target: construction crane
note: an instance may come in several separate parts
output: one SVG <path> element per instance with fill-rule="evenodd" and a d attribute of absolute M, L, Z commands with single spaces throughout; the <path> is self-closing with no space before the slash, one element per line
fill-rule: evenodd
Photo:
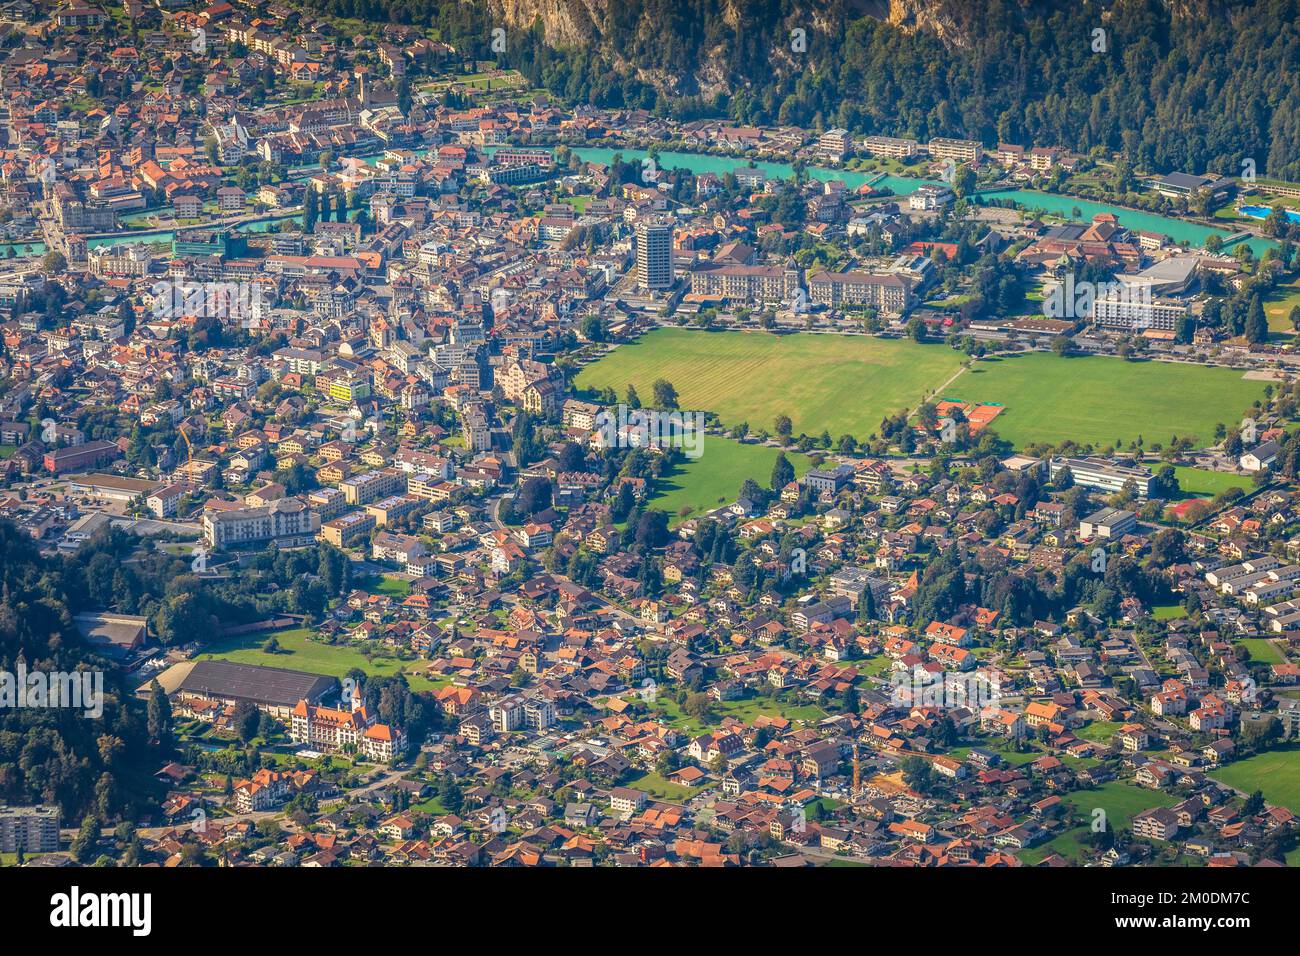
<path fill-rule="evenodd" d="M 187 478 L 192 477 L 193 447 L 183 424 L 179 424 L 177 430 L 186 443 L 188 456 L 186 468 Z"/>
<path fill-rule="evenodd" d="M 852 779 L 851 798 L 855 800 L 859 798 L 861 793 L 861 768 L 859 750 L 859 743 L 856 734 L 853 739 L 852 746 L 853 761 L 852 764 Z"/>

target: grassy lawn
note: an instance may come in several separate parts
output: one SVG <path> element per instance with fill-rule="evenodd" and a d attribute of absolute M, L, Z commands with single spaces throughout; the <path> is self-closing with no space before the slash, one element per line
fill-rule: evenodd
<path fill-rule="evenodd" d="M 1235 762 L 1211 772 L 1210 776 L 1242 792 L 1251 793 L 1260 789 L 1269 803 L 1286 807 L 1294 812 L 1300 812 L 1300 747 L 1290 746 L 1269 751 Z"/>
<path fill-rule="evenodd" d="M 778 449 L 761 445 L 747 444 L 707 434 L 701 456 L 695 459 L 688 458 L 658 485 L 651 502 L 652 506 L 670 514 L 674 523 L 687 517 L 705 512 L 736 500 L 746 478 L 752 478 L 765 488 L 770 485 L 772 469 L 779 453 Z M 796 453 L 786 454 L 798 477 L 812 466 L 807 458 Z"/>
<path fill-rule="evenodd" d="M 761 715 L 780 716 L 792 721 L 814 722 L 825 718 L 828 714 L 821 708 L 812 704 L 799 704 L 777 699 L 775 708 L 770 698 L 752 698 L 743 700 L 729 701 L 717 705 L 716 710 L 720 715 L 751 723 Z"/>
<path fill-rule="evenodd" d="M 680 803 L 690 799 L 705 788 L 694 788 L 674 783 L 652 771 L 643 773 L 631 779 L 623 785 L 646 793 L 654 799 Z"/>
<path fill-rule="evenodd" d="M 820 807 L 823 814 L 828 816 L 843 805 L 840 801 L 827 797 L 821 797 L 807 804 L 804 808 L 811 819 L 817 819 L 816 813 L 814 808 Z"/>
<path fill-rule="evenodd" d="M 1288 338 L 1294 334 L 1294 330 L 1289 319 L 1291 309 L 1300 305 L 1300 279 L 1295 279 L 1287 283 L 1284 283 L 1269 291 L 1262 301 L 1271 333 L 1280 334 Z"/>
<path fill-rule="evenodd" d="M 892 658 L 882 655 L 858 662 L 854 666 L 859 675 L 874 677 L 887 676 L 891 669 L 893 662 Z"/>
<path fill-rule="evenodd" d="M 1122 723 L 1113 721 L 1094 721 L 1086 726 L 1075 730 L 1075 735 L 1081 739 L 1087 740 L 1101 744 L 1108 745 L 1114 735 L 1122 725 Z"/>
<path fill-rule="evenodd" d="M 1152 607 L 1152 616 L 1154 620 L 1161 621 L 1180 619 L 1187 616 L 1187 610 L 1181 605 L 1173 604 L 1175 605 L 1163 605 Z"/>
<path fill-rule="evenodd" d="M 1244 380 L 1240 371 L 1150 361 L 1132 362 L 1101 356 L 1058 357 L 1044 352 L 978 362 L 944 391 L 944 397 L 1003 404 L 1007 409 L 992 424 L 999 434 L 1018 447 L 1034 442 L 1056 443 L 1068 439 L 1102 448 L 1119 440 L 1126 444 L 1140 436 L 1147 442 L 1167 442 L 1173 435 L 1194 437 L 1201 443 L 1212 441 L 1216 423 L 1239 421 L 1242 411 L 1263 394 L 1264 382 Z"/>
<path fill-rule="evenodd" d="M 451 812 L 443 805 L 439 796 L 435 796 L 411 805 L 411 809 L 420 811 L 435 816 L 440 816 L 447 815 Z"/>
<path fill-rule="evenodd" d="M 1176 466 L 1175 473 L 1184 496 L 1196 498 L 1212 498 L 1231 488 L 1238 488 L 1248 491 L 1254 487 L 1250 476 L 1214 471 L 1192 467 Z"/>
<path fill-rule="evenodd" d="M 978 746 L 995 753 L 1001 757 L 1005 764 L 1012 766 L 1020 766 L 1031 763 L 1045 755 L 1045 752 L 1036 748 L 1025 752 L 1018 752 L 995 740 L 982 741 Z M 965 762 L 973 746 L 960 746 L 947 751 L 947 755 L 953 759 Z"/>
<path fill-rule="evenodd" d="M 1173 806 L 1177 800 L 1163 792 L 1145 789 L 1126 783 L 1115 781 L 1093 790 L 1079 791 L 1064 797 L 1073 810 L 1091 822 L 1094 809 L 1099 807 L 1105 810 L 1107 825 L 1115 831 L 1128 829 L 1135 814 L 1148 808 Z M 1067 830 L 1047 842 L 1020 853 L 1020 858 L 1027 863 L 1036 863 L 1055 852 L 1068 860 L 1080 862 L 1092 852 L 1081 840 L 1090 833 L 1090 827 L 1086 825 Z"/>
<path fill-rule="evenodd" d="M 1272 641 L 1262 638 L 1247 638 L 1237 642 L 1238 646 L 1245 648 L 1249 653 L 1252 661 L 1270 664 L 1285 663 L 1286 657 Z"/>
<path fill-rule="evenodd" d="M 403 600 L 410 594 L 410 582 L 392 575 L 384 574 L 377 580 L 373 579 L 367 583 L 365 589 L 368 593 L 376 595 L 385 595 L 396 600 Z"/>
<path fill-rule="evenodd" d="M 774 699 L 764 696 L 724 702 L 713 702 L 711 719 L 705 722 L 685 713 L 672 697 L 661 694 L 651 709 L 663 722 L 691 735 L 698 735 L 719 725 L 724 718 L 729 717 L 751 724 L 759 715 L 780 716 L 792 721 L 816 721 L 825 717 L 826 713 L 819 707 L 809 704 L 801 704 L 780 698 Z"/>
<path fill-rule="evenodd" d="M 630 382 L 645 402 L 651 398 L 653 381 L 663 377 L 675 385 L 683 409 L 714 411 L 728 426 L 748 422 L 752 430 L 773 430 L 773 420 L 782 413 L 791 417 L 795 433 L 820 434 L 824 428 L 836 439 L 847 432 L 862 441 L 877 430 L 883 417 L 918 406 L 928 390 L 937 388 L 960 367 L 962 356 L 947 347 L 854 336 L 693 331 L 680 329 L 656 329 L 635 342 L 625 344 L 581 372 L 576 383 L 582 389 L 613 388 L 622 399 Z"/>
<path fill-rule="evenodd" d="M 348 645 L 328 645 L 309 639 L 310 630 L 302 628 L 273 633 L 243 634 L 211 641 L 198 659 L 216 659 L 296 670 L 343 678 L 352 668 L 358 668 L 371 676 L 391 676 L 419 666 L 417 662 L 404 662 L 391 657 L 366 658 L 359 647 Z M 434 682 L 413 673 L 407 675 L 408 683 L 415 691 L 431 690 L 439 686 Z M 279 653 L 268 653 L 261 648 L 272 635 L 280 647 Z"/>

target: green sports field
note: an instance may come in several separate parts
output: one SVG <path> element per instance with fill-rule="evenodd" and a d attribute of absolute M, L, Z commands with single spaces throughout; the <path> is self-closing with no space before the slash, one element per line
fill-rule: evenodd
<path fill-rule="evenodd" d="M 1148 443 L 1168 443 L 1172 435 L 1195 437 L 1199 443 L 1212 442 L 1216 423 L 1235 424 L 1255 399 L 1262 397 L 1265 382 L 1244 380 L 1240 371 L 1152 361 L 1132 362 L 1101 356 L 1060 357 L 1047 353 L 1036 353 L 978 362 L 945 390 L 941 397 L 1002 404 L 1008 408 L 992 424 L 999 434 L 1018 447 L 1034 442 L 1055 443 L 1068 439 L 1102 448 L 1119 440 L 1126 444 L 1140 436 Z"/>
<path fill-rule="evenodd" d="M 621 400 L 631 382 L 644 402 L 650 403 L 654 381 L 663 377 L 675 385 L 682 409 L 713 411 L 728 426 L 748 422 L 753 431 L 772 430 L 777 415 L 789 415 L 796 433 L 820 434 L 824 428 L 836 439 L 847 432 L 862 441 L 877 431 L 883 417 L 919 406 L 927 390 L 937 388 L 960 368 L 962 356 L 945 346 L 855 336 L 694 331 L 679 329 L 657 329 L 621 347 L 581 372 L 576 383 L 581 389 L 613 388 Z"/>
<path fill-rule="evenodd" d="M 652 507 L 667 512 L 673 525 L 689 517 L 696 516 L 735 500 L 745 480 L 750 477 L 763 487 L 769 487 L 773 466 L 779 453 L 777 449 L 761 445 L 747 444 L 708 434 L 705 438 L 702 455 L 696 459 L 688 459 L 660 484 L 651 502 Z M 787 452 L 787 456 L 798 477 L 806 472 L 812 464 L 805 456 Z"/>
<path fill-rule="evenodd" d="M 1176 466 L 1175 473 L 1184 497 L 1212 498 L 1231 488 L 1239 488 L 1247 492 L 1254 485 L 1250 475 L 1238 475 L 1226 472 L 1218 472 L 1192 467 Z"/>

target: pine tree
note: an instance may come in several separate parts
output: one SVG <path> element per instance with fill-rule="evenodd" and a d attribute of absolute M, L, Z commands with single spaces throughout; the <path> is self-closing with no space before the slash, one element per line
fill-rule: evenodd
<path fill-rule="evenodd" d="M 771 489 L 778 493 L 788 484 L 796 479 L 794 469 L 784 452 L 779 452 L 773 466 L 771 481 Z"/>
<path fill-rule="evenodd" d="M 169 702 L 165 693 L 155 678 L 152 684 L 147 716 L 149 736 L 156 741 L 164 752 L 169 752 L 172 744 L 171 720 L 172 716 Z"/>
<path fill-rule="evenodd" d="M 1261 299 L 1259 295 L 1254 295 L 1251 300 L 1248 310 L 1245 331 L 1245 337 L 1249 343 L 1262 343 L 1268 340 L 1268 326 Z"/>
<path fill-rule="evenodd" d="M 859 622 L 863 623 L 867 623 L 875 619 L 875 603 L 873 591 L 869 584 L 864 590 L 860 600 L 858 618 Z"/>

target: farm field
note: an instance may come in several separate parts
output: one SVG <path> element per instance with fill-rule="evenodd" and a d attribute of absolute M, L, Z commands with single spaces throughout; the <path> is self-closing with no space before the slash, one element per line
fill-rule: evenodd
<path fill-rule="evenodd" d="M 1210 776 L 1233 788 L 1248 794 L 1260 789 L 1269 803 L 1286 807 L 1294 812 L 1300 812 L 1300 747 L 1292 746 L 1284 749 L 1271 750 L 1227 765 L 1211 772 Z"/>
<path fill-rule="evenodd" d="M 372 676 L 393 676 L 416 666 L 418 662 L 405 662 L 389 657 L 366 658 L 357 647 L 345 645 L 330 645 L 311 640 L 309 629 L 301 628 L 269 633 L 242 634 L 212 641 L 197 659 L 214 659 L 295 670 L 341 678 L 355 667 Z M 413 691 L 433 690 L 439 685 L 427 678 L 414 673 L 407 673 L 407 681 Z M 261 648 L 273 636 L 281 649 L 276 653 L 268 653 Z"/>
<path fill-rule="evenodd" d="M 1212 441 L 1216 423 L 1236 422 L 1255 399 L 1262 397 L 1265 382 L 1244 380 L 1240 371 L 1152 361 L 1132 362 L 1101 356 L 1060 357 L 1046 353 L 1033 353 L 1009 358 L 980 361 L 950 385 L 940 397 L 1001 404 L 1007 407 L 992 426 L 1017 448 L 1036 442 L 1054 443 L 1067 439 L 1101 448 L 1119 440 L 1126 445 L 1140 436 L 1147 442 L 1168 442 L 1172 435 L 1195 437 L 1200 443 Z"/>
<path fill-rule="evenodd" d="M 656 329 L 633 343 L 624 344 L 580 373 L 575 383 L 582 389 L 612 388 L 622 399 L 630 382 L 644 402 L 650 401 L 654 381 L 663 377 L 676 387 L 682 409 L 714 411 L 727 426 L 747 422 L 752 430 L 773 430 L 773 420 L 782 413 L 790 417 L 796 434 L 820 435 L 824 428 L 836 439 L 847 432 L 862 441 L 877 431 L 883 417 L 919 406 L 927 390 L 937 388 L 959 369 L 963 357 L 948 347 L 857 336 L 696 331 L 680 329 Z"/>
<path fill-rule="evenodd" d="M 751 478 L 764 487 L 770 486 L 772 468 L 779 453 L 778 449 L 763 445 L 747 444 L 714 435 L 706 435 L 701 457 L 694 459 L 687 458 L 670 476 L 661 481 L 649 504 L 668 513 L 672 525 L 735 500 L 745 480 Z M 795 452 L 786 454 L 798 477 L 812 466 L 808 458 Z"/>

